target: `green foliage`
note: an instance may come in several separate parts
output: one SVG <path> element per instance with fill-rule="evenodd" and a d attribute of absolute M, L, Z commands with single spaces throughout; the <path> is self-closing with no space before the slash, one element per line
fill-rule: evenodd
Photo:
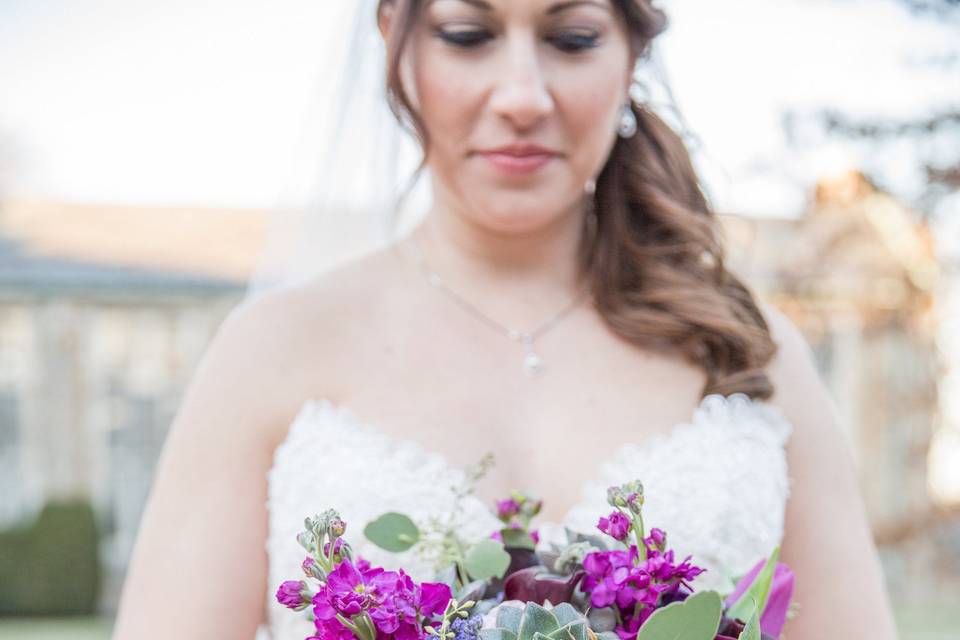
<path fill-rule="evenodd" d="M 722 602 L 719 594 L 713 591 L 704 591 L 693 594 L 684 601 L 672 603 L 654 612 L 640 629 L 637 640 L 713 640 L 719 627 L 722 610 Z"/>
<path fill-rule="evenodd" d="M 489 539 L 480 541 L 469 548 L 464 557 L 466 570 L 474 580 L 484 580 L 495 577 L 499 578 L 503 576 L 508 568 L 511 560 L 510 555 L 504 549 L 503 544 L 495 540 Z"/>
<path fill-rule="evenodd" d="M 749 618 L 742 633 L 739 636 L 738 640 L 761 640 L 761 631 L 759 619 L 759 611 L 755 609 L 753 613 Z"/>
<path fill-rule="evenodd" d="M 550 610 L 535 603 L 529 602 L 522 607 L 507 605 L 501 606 L 497 611 L 495 629 L 480 630 L 480 640 L 587 640 L 587 620 L 570 603 L 562 603 Z"/>
<path fill-rule="evenodd" d="M 88 615 L 95 611 L 101 579 L 98 549 L 98 537 L 94 513 L 87 501 L 48 503 L 31 525 L 0 532 L 0 615 Z"/>
<path fill-rule="evenodd" d="M 762 614 L 766 606 L 772 585 L 779 556 L 780 548 L 775 547 L 765 565 L 745 592 L 729 608 L 727 615 L 732 618 L 736 618 L 743 621 L 748 620 L 753 611 L 757 611 Z"/>
<path fill-rule="evenodd" d="M 517 548 L 535 550 L 535 544 L 528 531 L 521 529 L 517 529 L 508 527 L 501 529 L 501 534 L 504 546 L 513 548 Z"/>
<path fill-rule="evenodd" d="M 391 552 L 403 552 L 414 546 L 420 539 L 420 531 L 414 522 L 406 515 L 394 512 L 388 512 L 367 524 L 364 530 L 364 534 L 371 542 L 384 549 Z"/>

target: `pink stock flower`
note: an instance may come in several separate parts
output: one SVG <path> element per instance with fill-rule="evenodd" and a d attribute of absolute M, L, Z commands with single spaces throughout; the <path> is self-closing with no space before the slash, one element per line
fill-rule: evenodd
<path fill-rule="evenodd" d="M 504 521 L 507 521 L 520 512 L 520 505 L 512 498 L 502 500 L 497 500 L 496 503 L 497 517 Z"/>
<path fill-rule="evenodd" d="M 374 594 L 370 584 L 373 578 L 383 572 L 383 568 L 371 569 L 361 572 L 348 560 L 344 560 L 328 576 L 324 588 L 313 598 L 314 612 L 317 619 L 324 621 L 334 619 L 338 613 L 348 618 L 360 613 L 371 605 Z"/>
<path fill-rule="evenodd" d="M 304 593 L 308 585 L 302 581 L 298 580 L 296 581 L 286 581 L 281 584 L 276 593 L 276 598 L 279 603 L 288 608 L 293 609 L 297 609 L 309 603 L 309 600 L 304 597 Z"/>
<path fill-rule="evenodd" d="M 670 600 L 684 598 L 689 591 L 686 581 L 691 580 L 705 570 L 690 564 L 689 557 L 677 565 L 672 550 L 664 552 L 655 547 L 647 547 L 647 559 L 640 561 L 638 547 L 632 544 L 628 550 L 615 550 L 589 553 L 584 558 L 583 567 L 587 574 L 582 582 L 582 590 L 589 595 L 591 606 L 599 608 L 615 605 L 618 609 L 620 622 L 614 631 L 624 640 L 631 640 L 636 637 L 637 631 L 657 607 Z"/>
<path fill-rule="evenodd" d="M 614 511 L 609 516 L 600 518 L 597 527 L 603 532 L 619 541 L 625 541 L 631 531 L 631 520 L 626 515 L 619 511 Z"/>

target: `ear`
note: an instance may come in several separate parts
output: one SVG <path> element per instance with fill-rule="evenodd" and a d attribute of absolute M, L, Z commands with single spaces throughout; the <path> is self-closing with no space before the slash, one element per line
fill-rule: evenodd
<path fill-rule="evenodd" d="M 631 99 L 631 93 L 630 91 L 633 84 L 639 58 L 631 52 L 628 62 L 625 78 L 624 77 L 626 89 L 624 99 L 624 104 Z"/>
<path fill-rule="evenodd" d="M 393 26 L 395 10 L 395 3 L 391 0 L 385 0 L 379 5 L 378 18 L 378 27 L 382 37 L 385 41 L 389 41 Z"/>

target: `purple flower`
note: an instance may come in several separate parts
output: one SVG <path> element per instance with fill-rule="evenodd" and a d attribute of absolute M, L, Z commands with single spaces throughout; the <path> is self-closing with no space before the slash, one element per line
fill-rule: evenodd
<path fill-rule="evenodd" d="M 301 565 L 302 570 L 306 577 L 321 580 L 325 577 L 321 567 L 312 556 L 306 556 Z"/>
<path fill-rule="evenodd" d="M 477 640 L 483 621 L 483 615 L 475 614 L 466 619 L 462 618 L 455 618 L 450 625 L 450 629 L 454 634 L 454 640 Z"/>
<path fill-rule="evenodd" d="M 373 586 L 379 597 L 377 602 L 370 612 L 370 616 L 378 630 L 385 634 L 392 634 L 396 640 L 422 640 L 425 636 L 424 628 L 418 621 L 421 617 L 428 619 L 444 612 L 452 596 L 450 587 L 443 583 L 416 583 L 402 569 L 397 572 L 390 571 L 379 574 L 372 581 Z"/>
<path fill-rule="evenodd" d="M 505 522 L 509 520 L 514 516 L 518 514 L 520 510 L 520 505 L 512 498 L 504 500 L 497 500 L 496 503 L 497 516 Z"/>
<path fill-rule="evenodd" d="M 616 606 L 619 612 L 620 623 L 615 630 L 625 640 L 635 638 L 637 631 L 655 609 L 670 600 L 681 598 L 684 594 L 685 582 L 702 573 L 703 569 L 691 565 L 689 557 L 677 565 L 673 551 L 662 552 L 656 548 L 647 548 L 647 558 L 641 562 L 637 545 L 631 545 L 627 551 L 619 550 L 593 552 L 586 555 L 583 562 L 583 567 L 587 574 L 582 582 L 582 590 L 589 595 L 591 605 L 598 608 Z"/>
<path fill-rule="evenodd" d="M 344 560 L 329 574 L 324 588 L 313 598 L 314 612 L 317 620 L 328 620 L 335 619 L 336 615 L 340 614 L 348 618 L 361 612 L 372 604 L 372 594 L 371 582 L 376 576 L 383 572 L 383 568 L 371 569 L 361 573 L 349 560 Z"/>
<path fill-rule="evenodd" d="M 418 600 L 419 609 L 422 615 L 429 616 L 439 615 L 443 613 L 452 597 L 451 589 L 446 583 L 420 583 L 420 596 Z"/>
<path fill-rule="evenodd" d="M 343 558 L 342 553 L 344 543 L 343 538 L 338 538 L 334 541 L 333 548 L 333 560 L 335 564 L 340 562 Z M 329 556 L 330 550 L 330 542 L 324 543 L 323 554 L 325 557 Z"/>
<path fill-rule="evenodd" d="M 276 593 L 276 598 L 279 603 L 288 608 L 296 610 L 309 604 L 310 600 L 305 597 L 307 586 L 305 582 L 301 581 L 286 581 L 281 584 Z"/>
<path fill-rule="evenodd" d="M 316 631 L 316 635 L 306 640 L 354 640 L 353 633 L 335 618 L 328 620 L 315 620 L 314 623 Z"/>
<path fill-rule="evenodd" d="M 795 578 L 793 572 L 786 564 L 778 562 L 776 566 L 774 576 L 766 605 L 760 617 L 761 631 L 765 634 L 774 637 L 779 637 L 785 622 L 793 591 Z M 767 560 L 760 560 L 739 582 L 734 591 L 726 600 L 726 606 L 730 606 L 735 603 L 746 590 L 750 587 L 765 565 Z"/>
<path fill-rule="evenodd" d="M 631 520 L 626 515 L 619 511 L 614 511 L 607 517 L 600 517 L 597 527 L 603 532 L 620 541 L 624 541 L 628 537 L 631 527 Z"/>
<path fill-rule="evenodd" d="M 664 550 L 666 543 L 666 533 L 662 530 L 658 528 L 652 528 L 649 536 L 644 540 L 648 548 L 652 547 L 662 551 Z"/>

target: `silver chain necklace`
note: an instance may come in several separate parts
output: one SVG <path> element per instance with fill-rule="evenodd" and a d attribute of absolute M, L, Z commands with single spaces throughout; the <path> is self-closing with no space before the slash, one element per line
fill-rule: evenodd
<path fill-rule="evenodd" d="M 521 331 L 507 327 L 488 316 L 467 300 L 447 286 L 441 277 L 429 267 L 415 237 L 411 233 L 410 238 L 416 262 L 425 275 L 430 285 L 447 295 L 455 302 L 471 314 L 512 341 L 521 343 L 524 349 L 523 370 L 528 377 L 540 376 L 545 370 L 543 359 L 536 351 L 534 341 L 554 326 L 574 309 L 590 293 L 586 287 L 563 308 L 532 331 Z"/>

